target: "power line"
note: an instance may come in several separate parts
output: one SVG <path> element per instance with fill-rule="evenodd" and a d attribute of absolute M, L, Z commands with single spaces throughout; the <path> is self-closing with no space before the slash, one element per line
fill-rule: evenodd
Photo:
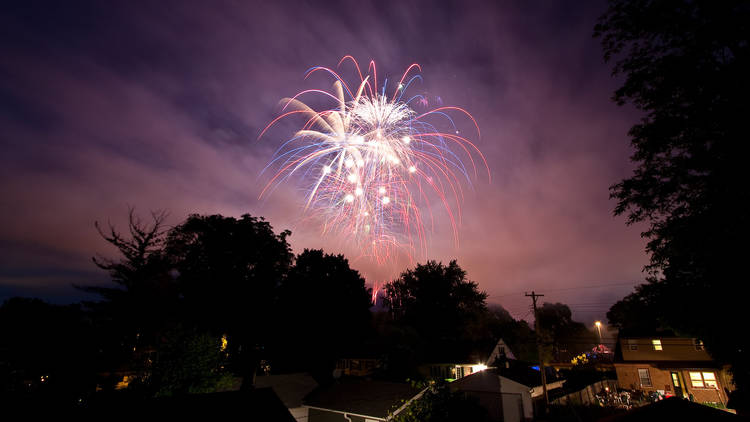
<path fill-rule="evenodd" d="M 612 287 L 621 286 L 627 286 L 636 287 L 636 285 L 632 283 L 625 283 L 603 284 L 583 286 L 579 286 L 563 288 L 551 289 L 545 289 L 549 292 L 564 291 L 581 289 L 600 288 Z M 490 296 L 496 298 L 513 296 L 523 294 L 526 292 L 519 291 L 519 292 L 510 293 L 502 295 L 494 296 Z"/>

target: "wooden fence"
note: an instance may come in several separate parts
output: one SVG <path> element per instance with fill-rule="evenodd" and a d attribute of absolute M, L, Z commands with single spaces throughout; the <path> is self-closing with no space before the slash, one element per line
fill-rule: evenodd
<path fill-rule="evenodd" d="M 553 400 L 551 404 L 593 405 L 597 403 L 595 395 L 604 389 L 609 388 L 609 391 L 616 392 L 617 390 L 617 380 L 603 380 L 592 384 L 578 391 L 573 392 Z"/>

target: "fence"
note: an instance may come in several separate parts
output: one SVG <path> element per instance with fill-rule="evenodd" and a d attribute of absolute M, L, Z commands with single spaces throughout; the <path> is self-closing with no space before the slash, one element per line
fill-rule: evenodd
<path fill-rule="evenodd" d="M 603 380 L 592 384 L 580 390 L 560 397 L 552 401 L 552 404 L 556 404 L 593 405 L 597 404 L 596 394 L 603 390 L 608 388 L 610 391 L 615 392 L 617 387 L 617 380 Z"/>

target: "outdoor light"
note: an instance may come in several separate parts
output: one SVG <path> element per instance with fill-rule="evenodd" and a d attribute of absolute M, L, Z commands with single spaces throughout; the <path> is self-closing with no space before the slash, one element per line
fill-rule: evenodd
<path fill-rule="evenodd" d="M 472 365 L 471 367 L 472 369 L 472 373 L 474 373 L 482 371 L 488 368 L 487 367 L 485 364 L 481 364 L 481 363 L 480 364 Z"/>

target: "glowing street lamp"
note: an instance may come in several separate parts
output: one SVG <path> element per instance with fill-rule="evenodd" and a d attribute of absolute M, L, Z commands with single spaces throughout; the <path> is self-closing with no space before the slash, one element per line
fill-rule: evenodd
<path fill-rule="evenodd" d="M 597 329 L 599 337 L 600 344 L 602 342 L 601 331 L 600 326 L 601 328 L 601 321 L 595 321 L 595 325 Z"/>

